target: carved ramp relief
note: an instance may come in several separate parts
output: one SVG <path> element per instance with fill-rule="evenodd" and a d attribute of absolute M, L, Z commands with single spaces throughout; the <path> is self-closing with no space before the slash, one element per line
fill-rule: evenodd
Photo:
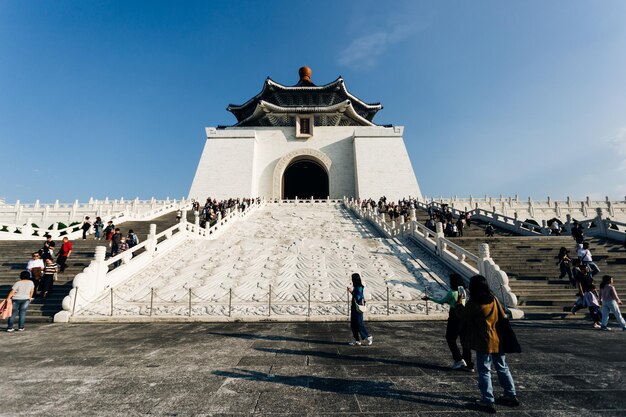
<path fill-rule="evenodd" d="M 118 287 L 114 289 L 114 316 L 191 317 L 209 320 L 215 317 L 247 317 L 251 318 L 324 316 L 344 320 L 348 313 L 348 295 L 346 290 L 353 272 L 360 272 L 366 285 L 365 290 L 371 314 L 385 315 L 427 314 L 425 303 L 420 299 L 427 288 L 441 295 L 442 287 L 432 288 L 425 271 L 409 255 L 399 250 L 392 240 L 383 239 L 365 223 L 355 219 L 342 205 L 310 204 L 269 204 L 249 216 L 246 221 L 235 224 L 217 240 L 188 240 Z M 107 317 L 111 311 L 111 301 L 108 295 L 80 311 L 80 315 Z M 444 311 L 444 307 L 430 303 L 429 314 Z M 444 277 L 445 271 L 434 271 Z"/>
<path fill-rule="evenodd" d="M 329 178 L 329 190 L 332 190 L 330 174 L 330 170 L 332 162 L 328 156 L 319 150 L 308 148 L 304 148 L 295 150 L 283 156 L 277 163 L 274 170 L 273 179 L 273 192 L 272 197 L 279 200 L 282 196 L 282 183 L 283 175 L 288 166 L 293 162 L 304 159 L 312 159 L 321 164 L 325 169 Z"/>

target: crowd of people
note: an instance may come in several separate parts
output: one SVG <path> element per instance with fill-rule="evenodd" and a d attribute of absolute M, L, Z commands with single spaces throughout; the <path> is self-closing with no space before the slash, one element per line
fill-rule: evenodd
<path fill-rule="evenodd" d="M 614 278 L 608 274 L 603 276 L 598 290 L 593 279 L 602 271 L 594 261 L 589 242 L 585 240 L 584 231 L 580 223 L 574 222 L 571 234 L 576 243 L 575 249 L 576 255 L 570 255 L 570 251 L 565 247 L 561 247 L 557 257 L 557 265 L 560 271 L 559 280 L 567 276 L 571 287 L 576 289 L 576 302 L 571 309 L 572 315 L 582 308 L 588 308 L 594 327 L 603 330 L 612 330 L 608 326 L 609 314 L 613 314 L 621 328 L 626 331 L 626 323 L 623 318 L 619 307 L 622 303 L 613 284 Z"/>
<path fill-rule="evenodd" d="M 202 206 L 199 201 L 193 201 L 192 206 L 192 210 L 199 213 L 200 221 L 200 226 L 204 228 L 209 228 L 217 222 L 219 218 L 225 218 L 232 209 L 244 210 L 255 202 L 260 204 L 260 198 L 253 199 L 249 198 L 232 198 L 225 200 L 219 200 L 209 197 L 208 197 Z M 177 214 L 178 219 L 182 216 L 182 212 L 180 210 Z"/>
<path fill-rule="evenodd" d="M 515 384 L 506 359 L 506 353 L 521 353 L 521 348 L 511 327 L 504 309 L 498 300 L 491 292 L 486 277 L 477 274 L 471 278 L 467 290 L 463 278 L 457 274 L 450 274 L 450 290 L 443 298 L 423 297 L 424 300 L 429 300 L 441 304 L 446 304 L 450 306 L 445 337 L 453 358 L 452 369 L 457 370 L 475 371 L 472 355 L 472 350 L 476 352 L 476 366 L 478 385 L 482 397 L 475 402 L 481 410 L 491 413 L 496 413 L 495 403 L 513 407 L 520 405 L 516 392 Z M 371 345 L 373 340 L 364 323 L 363 314 L 367 311 L 364 293 L 364 285 L 359 274 L 355 272 L 352 276 L 353 287 L 347 289 L 352 295 L 350 314 L 351 329 L 354 339 L 348 344 L 352 346 Z M 503 395 L 496 400 L 491 380 L 492 364 L 498 376 L 498 380 L 503 390 Z M 457 344 L 457 338 L 461 341 L 462 354 Z"/>

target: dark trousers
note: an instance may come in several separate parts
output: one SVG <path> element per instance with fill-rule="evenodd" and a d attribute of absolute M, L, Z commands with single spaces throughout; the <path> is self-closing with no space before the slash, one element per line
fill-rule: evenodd
<path fill-rule="evenodd" d="M 67 256 L 65 256 L 59 255 L 57 258 L 57 263 L 59 266 L 61 272 L 64 272 L 66 268 Z"/>
<path fill-rule="evenodd" d="M 353 309 L 351 312 L 351 328 L 353 336 L 355 340 L 367 339 L 370 336 L 364 324 L 363 318 L 363 314 L 357 312 Z"/>
<path fill-rule="evenodd" d="M 559 279 L 561 279 L 565 277 L 565 275 L 567 275 L 571 284 L 573 285 L 575 283 L 573 277 L 571 269 L 568 264 L 562 263 L 560 265 L 560 274 Z"/>
<path fill-rule="evenodd" d="M 450 310 L 446 330 L 446 334 L 445 336 L 454 361 L 457 362 L 463 358 L 468 366 L 472 366 L 472 359 L 471 350 L 466 346 L 465 339 L 465 330 L 462 322 L 455 313 L 454 310 Z M 463 353 L 461 354 L 456 342 L 456 338 L 460 338 Z"/>
<path fill-rule="evenodd" d="M 602 316 L 601 317 L 600 307 L 596 306 L 589 306 L 589 311 L 593 322 L 596 323 L 600 323 Z"/>

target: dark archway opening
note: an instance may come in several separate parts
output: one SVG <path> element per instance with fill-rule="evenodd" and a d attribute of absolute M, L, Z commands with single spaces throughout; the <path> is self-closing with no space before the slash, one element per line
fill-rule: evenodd
<path fill-rule="evenodd" d="M 301 199 L 308 199 L 312 197 L 316 199 L 326 199 L 329 195 L 329 181 L 327 172 L 321 165 L 314 161 L 310 160 L 299 160 L 289 165 L 285 171 L 283 177 L 283 199 L 295 199 L 297 197 Z"/>

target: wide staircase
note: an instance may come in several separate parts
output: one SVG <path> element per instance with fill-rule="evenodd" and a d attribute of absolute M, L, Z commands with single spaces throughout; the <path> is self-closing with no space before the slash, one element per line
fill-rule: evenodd
<path fill-rule="evenodd" d="M 524 311 L 525 317 L 533 319 L 558 318 L 572 318 L 571 309 L 576 299 L 576 290 L 570 287 L 568 276 L 558 280 L 560 274 L 556 258 L 560 248 L 565 247 L 569 249 L 571 257 L 576 258 L 575 241 L 569 236 L 518 236 L 494 226 L 496 236 L 488 238 L 484 234 L 485 223 L 473 219 L 471 228 L 464 230 L 464 237 L 451 238 L 451 240 L 477 255 L 481 243 L 488 243 L 492 259 L 508 274 L 513 292 L 517 295 L 519 308 Z M 626 252 L 622 243 L 602 238 L 587 238 L 594 260 L 602 272 L 593 279 L 598 289 L 602 274 L 608 274 L 614 277 L 618 294 L 626 289 Z M 426 210 L 417 210 L 418 221 L 423 224 L 428 218 Z M 581 310 L 579 314 L 585 314 L 587 310 Z"/>
<path fill-rule="evenodd" d="M 85 239 L 72 239 L 73 251 L 68 261 L 65 273 L 58 275 L 58 280 L 54 284 L 54 291 L 48 296 L 46 300 L 36 299 L 30 305 L 27 315 L 27 321 L 51 321 L 54 314 L 61 310 L 61 302 L 71 289 L 74 276 L 82 271 L 92 261 L 96 246 L 107 246 L 108 253 L 108 242 L 104 240 L 94 240 L 92 235 Z M 9 240 L 0 240 L 0 300 L 5 298 L 18 278 L 21 271 L 25 270 L 26 265 L 32 254 L 43 246 L 43 239 L 39 241 Z M 148 221 L 129 221 L 119 225 L 123 236 L 127 235 L 128 231 L 132 229 L 138 236 L 141 241 L 145 240 L 149 232 L 150 224 L 156 224 L 158 233 L 176 224 L 176 213 L 169 213 L 158 218 Z M 55 242 L 57 253 L 62 243 L 60 240 Z M 188 220 L 193 221 L 191 214 Z"/>

